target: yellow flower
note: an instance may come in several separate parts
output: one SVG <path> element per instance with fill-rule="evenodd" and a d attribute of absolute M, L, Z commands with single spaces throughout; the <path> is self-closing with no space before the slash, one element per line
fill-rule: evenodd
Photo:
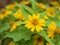
<path fill-rule="evenodd" d="M 8 16 L 8 15 L 12 14 L 12 11 L 4 9 L 2 9 L 2 13 L 4 16 Z"/>
<path fill-rule="evenodd" d="M 52 2 L 49 3 L 52 4 L 54 6 L 58 6 L 60 4 L 56 1 Z"/>
<path fill-rule="evenodd" d="M 56 29 L 56 23 L 54 22 L 50 22 L 52 23 L 48 25 L 48 28 L 54 30 Z"/>
<path fill-rule="evenodd" d="M 26 5 L 30 3 L 29 1 L 23 1 L 19 3 L 22 4 Z"/>
<path fill-rule="evenodd" d="M 16 6 L 12 4 L 10 4 L 6 6 L 6 8 L 11 9 L 12 9 Z"/>
<path fill-rule="evenodd" d="M 18 3 L 16 2 L 13 3 L 6 6 L 7 9 L 12 9 L 18 5 Z"/>
<path fill-rule="evenodd" d="M 25 20 L 25 19 L 20 9 L 14 14 L 14 16 L 15 18 L 21 20 L 19 21 L 24 20 Z"/>
<path fill-rule="evenodd" d="M 12 32 L 17 28 L 15 27 L 19 26 L 21 25 L 16 23 L 12 24 L 14 22 L 11 22 L 12 26 L 11 27 L 10 32 Z"/>
<path fill-rule="evenodd" d="M 11 13 L 12 15 L 12 11 L 6 11 L 4 15 L 6 17 L 10 15 Z"/>
<path fill-rule="evenodd" d="M 12 14 L 12 11 L 4 9 L 2 9 L 2 11 L 0 15 L 1 20 L 2 19 L 6 17 L 8 17 L 8 15 Z"/>
<path fill-rule="evenodd" d="M 43 40 L 42 36 L 34 35 L 34 45 L 44 45 L 44 38 Z"/>
<path fill-rule="evenodd" d="M 44 19 L 49 19 L 47 15 L 44 15 Z"/>
<path fill-rule="evenodd" d="M 55 17 L 54 8 L 51 8 L 51 7 L 46 10 L 47 15 L 54 18 Z"/>
<path fill-rule="evenodd" d="M 54 31 L 52 30 L 53 31 L 49 30 L 48 29 L 48 33 L 47 31 L 49 37 L 52 39 L 54 38 Z"/>
<path fill-rule="evenodd" d="M 15 45 L 15 44 L 12 40 L 11 43 L 10 41 L 8 45 Z"/>
<path fill-rule="evenodd" d="M 42 9 L 45 9 L 47 7 L 42 3 L 37 3 L 37 6 Z"/>
<path fill-rule="evenodd" d="M 53 38 L 54 36 L 55 31 L 56 27 L 56 23 L 54 22 L 50 22 L 52 23 L 48 25 L 48 31 L 47 32 L 49 37 Z"/>
<path fill-rule="evenodd" d="M 33 33 L 36 28 L 37 33 L 38 32 L 41 30 L 43 30 L 43 26 L 45 26 L 45 20 L 43 19 L 39 19 L 40 15 L 39 17 L 40 14 L 38 13 L 36 14 L 31 15 L 33 16 L 29 15 L 28 14 L 29 20 L 25 21 L 26 25 L 24 26 L 27 27 L 29 30 L 30 28 Z"/>

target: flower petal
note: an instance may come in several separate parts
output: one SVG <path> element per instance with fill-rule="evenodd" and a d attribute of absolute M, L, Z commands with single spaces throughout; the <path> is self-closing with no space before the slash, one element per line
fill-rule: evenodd
<path fill-rule="evenodd" d="M 29 20 L 32 20 L 32 16 L 30 15 L 28 15 Z"/>
<path fill-rule="evenodd" d="M 43 28 L 37 25 L 36 27 L 36 31 L 39 32 L 41 30 L 43 30 Z"/>
<path fill-rule="evenodd" d="M 34 32 L 35 28 L 35 27 L 34 25 L 31 29 L 31 32 Z"/>

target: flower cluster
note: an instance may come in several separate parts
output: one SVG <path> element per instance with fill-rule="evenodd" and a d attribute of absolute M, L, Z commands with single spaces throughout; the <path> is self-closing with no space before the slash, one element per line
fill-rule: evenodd
<path fill-rule="evenodd" d="M 41 43 L 44 43 L 44 37 L 49 43 L 46 42 L 47 44 L 45 45 L 50 45 L 48 44 L 51 43 L 53 45 L 55 44 L 51 41 L 50 40 L 50 39 L 54 41 L 57 34 L 58 36 L 60 33 L 60 4 L 57 2 L 50 2 L 50 4 L 47 4 L 39 3 L 34 0 L 35 1 L 29 0 L 31 1 L 28 1 L 24 2 L 26 1 L 21 2 L 17 3 L 19 2 L 15 2 L 11 4 L 7 5 L 5 9 L 1 9 L 0 16 L 0 21 L 1 23 L 0 24 L 1 30 L 4 30 L 0 32 L 3 33 L 5 31 L 7 31 L 6 35 L 7 33 L 7 37 L 10 37 L 14 39 L 15 41 L 15 39 L 19 41 L 19 40 L 24 39 L 26 39 L 26 37 L 28 41 L 28 37 L 29 36 L 24 37 L 25 33 L 27 35 L 31 35 L 29 38 L 34 34 L 37 34 L 38 35 L 37 39 L 36 37 L 33 38 L 36 38 L 34 45 L 36 45 L 38 44 L 36 44 L 37 40 L 41 35 L 43 39 L 43 40 L 39 42 L 39 44 L 38 45 L 42 45 L 41 44 L 44 45 Z M 2 24 L 6 23 L 8 24 L 4 24 L 8 26 L 3 27 L 5 26 Z M 14 43 L 10 42 L 13 43 L 8 45 L 14 45 Z M 31 2 L 32 5 L 31 6 L 29 5 Z M 17 37 L 21 36 L 21 38 L 19 38 Z M 55 42 L 57 43 L 56 40 Z M 16 37 L 15 35 L 16 33 Z M 36 3 L 33 3 L 34 2 Z M 50 6 L 51 5 L 53 6 Z M 3 28 L 5 29 L 2 29 Z M 19 34 L 20 32 L 20 35 Z"/>

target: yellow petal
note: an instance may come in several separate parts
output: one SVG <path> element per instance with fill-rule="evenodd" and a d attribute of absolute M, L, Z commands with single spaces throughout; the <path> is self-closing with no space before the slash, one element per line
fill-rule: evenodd
<path fill-rule="evenodd" d="M 36 14 L 33 14 L 33 18 L 36 18 Z"/>
<path fill-rule="evenodd" d="M 26 24 L 25 27 L 27 27 L 29 29 L 33 26 L 29 24 Z"/>
<path fill-rule="evenodd" d="M 32 16 L 30 15 L 28 15 L 29 20 L 32 20 Z"/>
<path fill-rule="evenodd" d="M 31 29 L 31 32 L 34 32 L 35 28 L 35 27 L 34 25 Z"/>
<path fill-rule="evenodd" d="M 43 28 L 39 26 L 36 26 L 36 31 L 39 32 L 41 31 L 39 30 L 43 30 Z"/>
<path fill-rule="evenodd" d="M 36 27 L 36 31 L 39 32 L 40 30 L 40 26 L 38 24 Z"/>
<path fill-rule="evenodd" d="M 36 18 L 40 19 L 38 18 L 40 18 L 40 13 L 37 13 Z"/>
<path fill-rule="evenodd" d="M 45 14 L 44 19 L 49 19 Z"/>
<path fill-rule="evenodd" d="M 13 24 L 10 30 L 10 32 L 13 32 L 16 28 L 17 25 L 15 24 Z"/>
<path fill-rule="evenodd" d="M 16 28 L 16 26 L 12 26 L 10 30 L 10 32 L 13 32 Z"/>
<path fill-rule="evenodd" d="M 41 26 L 45 26 L 45 20 L 44 19 L 40 19 L 39 23 Z"/>

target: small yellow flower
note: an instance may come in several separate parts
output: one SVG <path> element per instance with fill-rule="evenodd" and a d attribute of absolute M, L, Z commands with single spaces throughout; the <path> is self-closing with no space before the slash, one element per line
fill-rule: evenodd
<path fill-rule="evenodd" d="M 20 26 L 20 24 L 14 23 L 11 27 L 10 32 L 12 32 L 17 28 L 15 27 Z M 13 23 L 13 22 L 12 21 L 12 23 Z"/>
<path fill-rule="evenodd" d="M 25 21 L 26 25 L 24 26 L 27 27 L 29 30 L 30 28 L 33 33 L 36 28 L 37 33 L 38 32 L 41 30 L 43 30 L 43 26 L 45 26 L 45 20 L 43 19 L 39 19 L 40 15 L 39 17 L 40 14 L 38 13 L 36 14 L 31 15 L 33 16 L 29 15 L 28 14 L 29 20 Z"/>
<path fill-rule="evenodd" d="M 25 20 L 25 19 L 20 9 L 14 14 L 14 16 L 15 18 L 21 20 L 19 21 L 24 20 Z"/>
<path fill-rule="evenodd" d="M 37 3 L 37 6 L 42 9 L 46 9 L 46 6 L 42 3 Z"/>
<path fill-rule="evenodd" d="M 53 38 L 54 36 L 55 31 L 56 27 L 56 23 L 54 22 L 50 22 L 52 23 L 48 25 L 48 31 L 47 32 L 49 37 Z"/>
<path fill-rule="evenodd" d="M 42 36 L 34 35 L 34 45 L 44 45 L 44 38 L 43 40 Z"/>
<path fill-rule="evenodd" d="M 16 5 L 10 4 L 5 7 L 8 9 L 13 9 L 15 6 Z"/>
<path fill-rule="evenodd" d="M 2 9 L 2 11 L 0 15 L 1 20 L 2 19 L 9 16 L 11 13 L 12 15 L 12 11 L 4 9 Z"/>
<path fill-rule="evenodd" d="M 47 31 L 49 37 L 52 39 L 54 38 L 54 31 L 52 30 L 53 31 L 49 30 L 48 29 L 48 33 Z"/>
<path fill-rule="evenodd" d="M 54 8 L 51 8 L 51 7 L 46 10 L 47 15 L 54 18 L 55 17 Z"/>
<path fill-rule="evenodd" d="M 23 1 L 19 3 L 22 4 L 26 5 L 30 3 L 29 1 Z"/>
<path fill-rule="evenodd" d="M 7 9 L 12 9 L 18 5 L 18 3 L 16 2 L 13 3 L 6 6 Z"/>
<path fill-rule="evenodd" d="M 12 11 L 6 11 L 4 15 L 6 17 L 11 14 L 12 14 Z"/>
<path fill-rule="evenodd" d="M 10 41 L 8 45 L 15 45 L 15 44 L 12 40 L 11 43 Z"/>
<path fill-rule="evenodd" d="M 12 12 L 12 11 L 4 9 L 2 9 L 2 14 L 6 16 L 7 16 L 13 13 Z"/>
<path fill-rule="evenodd" d="M 44 19 L 49 19 L 47 15 L 44 15 Z"/>
<path fill-rule="evenodd" d="M 60 4 L 56 1 L 52 2 L 49 3 L 52 4 L 54 6 L 58 6 Z"/>
<path fill-rule="evenodd" d="M 54 22 L 50 22 L 52 23 L 48 25 L 48 28 L 54 30 L 56 29 L 56 23 Z"/>

